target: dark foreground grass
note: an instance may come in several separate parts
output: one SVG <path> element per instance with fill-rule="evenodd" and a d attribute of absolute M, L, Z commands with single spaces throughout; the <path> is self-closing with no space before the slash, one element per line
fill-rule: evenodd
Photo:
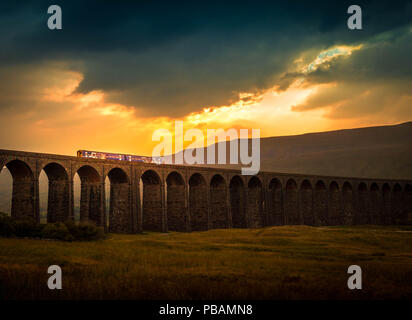
<path fill-rule="evenodd" d="M 139 235 L 110 235 L 108 240 L 89 242 L 68 242 L 24 239 L 0 239 L 0 299 L 387 299 L 410 298 L 412 293 L 412 227 L 382 227 L 374 226 L 352 227 L 326 227 L 286 226 L 251 230 L 214 230 L 206 232 L 182 233 L 146 233 Z M 353 264 L 361 265 L 363 273 L 363 289 L 351 291 L 347 287 L 347 267 Z M 53 264 L 61 266 L 63 274 L 63 290 L 52 290 L 47 289 L 47 267 Z"/>

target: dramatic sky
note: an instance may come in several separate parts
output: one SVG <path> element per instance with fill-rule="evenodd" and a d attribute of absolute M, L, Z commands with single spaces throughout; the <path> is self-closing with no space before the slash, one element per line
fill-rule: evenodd
<path fill-rule="evenodd" d="M 285 135 L 373 125 L 392 124 L 412 120 L 412 1 L 358 1 L 290 1 L 286 2 L 202 1 L 180 2 L 134 1 L 78 1 L 29 1 L 3 1 L 0 5 L 0 148 L 74 155 L 77 148 L 150 155 L 155 144 L 151 139 L 154 130 L 160 128 L 172 129 L 174 120 L 184 120 L 184 129 L 195 128 L 260 128 L 262 136 Z M 361 5 L 363 15 L 363 30 L 348 30 L 347 25 L 347 7 L 352 4 Z M 52 4 L 61 5 L 63 15 L 63 30 L 47 29 L 47 7 Z"/>

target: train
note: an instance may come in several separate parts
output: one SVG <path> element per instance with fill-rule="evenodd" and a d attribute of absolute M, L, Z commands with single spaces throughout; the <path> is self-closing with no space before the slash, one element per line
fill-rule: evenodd
<path fill-rule="evenodd" d="M 81 150 L 77 150 L 77 157 L 88 158 L 98 159 L 113 160 L 125 161 L 136 162 L 148 163 L 163 164 L 165 160 L 161 157 L 153 157 L 145 156 L 133 155 L 114 153 L 101 152 L 97 151 Z"/>

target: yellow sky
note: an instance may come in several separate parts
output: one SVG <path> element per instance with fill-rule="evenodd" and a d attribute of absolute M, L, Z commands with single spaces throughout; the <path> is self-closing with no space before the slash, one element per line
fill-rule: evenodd
<path fill-rule="evenodd" d="M 148 117 L 140 115 L 137 108 L 107 102 L 105 91 L 95 91 L 85 94 L 74 93 L 82 78 L 82 74 L 58 68 L 54 68 L 45 84 L 41 89 L 35 106 L 19 113 L 9 113 L 8 118 L 9 127 L 5 130 L 16 133 L 16 139 L 10 139 L 3 148 L 73 155 L 79 149 L 136 154 L 150 155 L 157 142 L 152 141 L 152 134 L 156 129 L 163 128 L 173 131 L 175 120 L 184 120 L 184 131 L 191 128 L 208 129 L 224 129 L 235 128 L 260 129 L 262 137 L 299 134 L 313 132 L 372 125 L 391 124 L 392 119 L 378 114 L 374 117 L 332 118 L 327 116 L 330 110 L 328 106 L 302 112 L 294 111 L 292 107 L 305 102 L 308 98 L 321 91 L 334 86 L 334 83 L 315 85 L 305 85 L 303 79 L 298 79 L 285 91 L 278 90 L 276 84 L 271 88 L 256 95 L 245 92 L 239 94 L 239 100 L 231 105 L 209 107 L 177 119 L 166 117 Z M 296 70 L 304 74 L 312 72 L 320 66 L 332 63 L 335 59 L 348 58 L 354 50 L 362 50 L 362 46 L 350 47 L 339 46 L 320 52 L 316 59 L 305 64 L 303 59 L 296 59 Z M 185 142 L 186 147 L 191 142 Z"/>

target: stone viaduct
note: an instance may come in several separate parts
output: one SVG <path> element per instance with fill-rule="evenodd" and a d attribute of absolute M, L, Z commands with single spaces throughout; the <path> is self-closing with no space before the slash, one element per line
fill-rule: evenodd
<path fill-rule="evenodd" d="M 181 231 L 186 232 L 222 228 L 253 228 L 278 225 L 308 225 L 313 226 L 369 224 L 408 224 L 408 214 L 412 213 L 412 181 L 398 180 L 368 179 L 262 172 L 255 176 L 242 176 L 239 170 L 180 165 L 161 165 L 121 161 L 90 159 L 56 155 L 4 150 L 0 150 L 0 171 L 5 165 L 9 170 L 13 179 L 11 216 L 16 219 L 32 218 L 39 223 L 39 175 L 43 169 L 47 175 L 49 182 L 47 222 L 74 220 L 73 181 L 75 173 L 79 175 L 81 183 L 80 220 L 93 222 L 111 232 L 120 233 L 136 233 L 144 231 Z M 108 226 L 106 222 L 105 180 L 107 176 L 110 181 L 110 202 Z"/>

